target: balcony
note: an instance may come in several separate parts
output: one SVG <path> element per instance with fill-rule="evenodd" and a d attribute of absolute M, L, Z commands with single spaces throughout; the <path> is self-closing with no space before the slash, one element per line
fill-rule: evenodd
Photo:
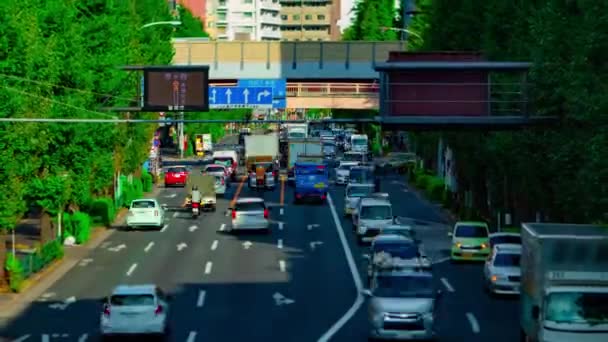
<path fill-rule="evenodd" d="M 260 33 L 260 38 L 267 38 L 280 39 L 281 37 L 281 32 L 282 31 L 278 30 L 263 29 L 259 31 Z"/>
<path fill-rule="evenodd" d="M 259 8 L 262 10 L 266 10 L 273 11 L 277 12 L 281 10 L 281 6 L 279 2 L 278 1 L 274 2 L 271 0 L 264 0 L 259 3 Z"/>
<path fill-rule="evenodd" d="M 263 15 L 259 17 L 259 20 L 261 24 L 280 25 L 282 24 L 282 20 L 281 20 L 280 16 L 276 15 L 277 16 Z"/>

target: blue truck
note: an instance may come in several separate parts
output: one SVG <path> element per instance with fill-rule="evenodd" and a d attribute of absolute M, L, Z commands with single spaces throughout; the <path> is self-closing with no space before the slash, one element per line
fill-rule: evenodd
<path fill-rule="evenodd" d="M 319 162 L 298 161 L 294 166 L 295 187 L 294 196 L 294 203 L 299 203 L 307 199 L 316 200 L 324 203 L 326 199 L 329 185 L 329 174 L 327 166 L 321 161 Z"/>

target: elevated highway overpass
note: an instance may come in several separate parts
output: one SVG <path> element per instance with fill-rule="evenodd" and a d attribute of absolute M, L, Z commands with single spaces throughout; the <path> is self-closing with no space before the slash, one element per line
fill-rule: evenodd
<path fill-rule="evenodd" d="M 386 62 L 391 51 L 403 51 L 405 46 L 402 42 L 226 42 L 209 41 L 193 38 L 174 39 L 174 54 L 173 65 L 210 65 L 210 84 L 226 86 L 235 85 L 238 79 L 287 79 L 287 108 L 330 108 L 377 109 L 379 105 L 378 98 L 379 89 L 378 80 L 379 74 L 374 68 L 379 63 Z"/>

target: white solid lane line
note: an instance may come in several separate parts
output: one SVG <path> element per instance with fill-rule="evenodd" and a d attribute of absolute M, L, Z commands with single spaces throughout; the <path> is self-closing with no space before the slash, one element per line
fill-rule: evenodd
<path fill-rule="evenodd" d="M 85 342 L 88 338 L 88 334 L 84 334 L 80 336 L 78 340 L 78 342 Z"/>
<path fill-rule="evenodd" d="M 283 241 L 282 239 L 278 239 L 277 246 L 280 250 L 281 249 L 283 248 Z"/>
<path fill-rule="evenodd" d="M 131 276 L 131 275 L 135 270 L 137 267 L 137 263 L 135 263 L 131 265 L 126 274 L 127 276 Z"/>
<path fill-rule="evenodd" d="M 197 332 L 193 331 L 191 331 L 188 336 L 186 342 L 194 342 L 196 340 Z"/>
<path fill-rule="evenodd" d="M 224 231 L 226 226 L 226 224 L 222 223 L 224 224 L 221 224 L 219 231 Z"/>
<path fill-rule="evenodd" d="M 473 333 L 478 334 L 480 331 L 480 327 L 478 322 L 476 318 L 472 313 L 469 312 L 465 314 L 471 326 Z"/>
<path fill-rule="evenodd" d="M 169 226 L 167 225 L 169 224 L 165 224 L 160 231 L 163 232 L 167 230 Z"/>
<path fill-rule="evenodd" d="M 284 226 L 284 222 L 278 222 L 278 226 L 279 230 L 283 230 Z"/>
<path fill-rule="evenodd" d="M 455 292 L 454 288 L 451 285 L 448 281 L 447 279 L 442 277 L 440 279 L 445 288 L 450 292 Z"/>
<path fill-rule="evenodd" d="M 150 249 L 154 246 L 154 242 L 150 242 L 145 248 L 144 250 L 146 253 L 149 252 Z"/>
<path fill-rule="evenodd" d="M 22 342 L 27 340 L 32 335 L 26 334 L 28 335 L 24 335 L 12 341 L 13 342 Z"/>
<path fill-rule="evenodd" d="M 364 298 L 361 293 L 363 286 L 359 272 L 354 258 L 346 237 L 334 204 L 331 195 L 327 194 L 327 201 L 329 205 L 335 225 L 338 234 L 346 257 L 357 292 L 357 296 L 353 304 L 345 314 L 335 323 L 319 338 L 318 342 L 327 342 L 355 315 L 364 302 Z"/>
<path fill-rule="evenodd" d="M 208 261 L 205 266 L 205 274 L 210 274 L 212 269 L 212 265 L 213 265 L 211 261 Z"/>
<path fill-rule="evenodd" d="M 206 291 L 200 289 L 199 294 L 197 301 L 197 307 L 203 307 L 204 305 L 206 293 Z"/>
<path fill-rule="evenodd" d="M 286 264 L 284 260 L 279 260 L 279 267 L 281 272 L 285 272 L 286 270 Z"/>
<path fill-rule="evenodd" d="M 218 242 L 219 244 L 218 240 L 214 240 L 211 246 L 211 250 L 216 250 L 218 246 Z"/>

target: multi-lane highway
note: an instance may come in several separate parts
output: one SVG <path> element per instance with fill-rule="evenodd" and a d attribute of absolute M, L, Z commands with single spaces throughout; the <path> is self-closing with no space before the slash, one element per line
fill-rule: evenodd
<path fill-rule="evenodd" d="M 218 210 L 193 220 L 188 213 L 178 210 L 186 193 L 184 189 L 161 189 L 157 200 L 168 205 L 170 212 L 165 226 L 162 231 L 134 232 L 117 230 L 82 262 L 56 283 L 24 312 L 5 327 L 0 335 L 23 341 L 89 341 L 98 339 L 98 322 L 101 309 L 100 299 L 108 295 L 116 284 L 155 283 L 174 295 L 171 321 L 172 341 L 316 341 L 320 339 L 336 341 L 365 341 L 367 325 L 365 306 L 357 288 L 363 286 L 353 278 L 363 276 L 365 250 L 356 244 L 349 219 L 343 217 L 343 188 L 333 185 L 328 205 L 292 205 L 293 191 L 287 186 L 268 192 L 256 192 L 232 183 L 226 196 L 218 201 Z M 517 302 L 513 300 L 490 299 L 482 290 L 481 265 L 452 265 L 446 259 L 449 243 L 447 232 L 436 209 L 409 191 L 402 178 L 394 176 L 383 179 L 382 190 L 390 193 L 395 212 L 402 220 L 415 226 L 429 254 L 435 261 L 436 286 L 444 291 L 439 325 L 441 341 L 514 341 L 518 339 Z M 232 234 L 227 231 L 230 221 L 225 211 L 234 196 L 262 196 L 271 207 L 272 234 Z"/>

